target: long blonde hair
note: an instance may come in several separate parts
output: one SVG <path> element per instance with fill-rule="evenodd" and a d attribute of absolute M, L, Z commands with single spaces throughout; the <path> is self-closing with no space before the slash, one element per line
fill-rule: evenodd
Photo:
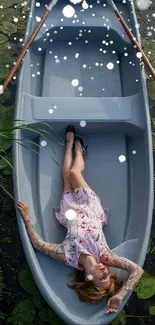
<path fill-rule="evenodd" d="M 98 302 L 104 298 L 113 296 L 120 288 L 122 285 L 123 281 L 115 274 L 110 274 L 110 287 L 107 289 L 99 288 L 94 285 L 92 281 L 86 281 L 85 278 L 85 271 L 77 270 L 76 269 L 73 273 L 69 274 L 70 278 L 71 278 L 71 282 L 67 284 L 70 288 L 75 290 L 77 293 L 79 297 L 80 301 L 94 304 Z"/>

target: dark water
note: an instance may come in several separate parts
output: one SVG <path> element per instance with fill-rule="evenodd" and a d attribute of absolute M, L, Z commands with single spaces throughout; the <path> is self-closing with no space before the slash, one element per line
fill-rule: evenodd
<path fill-rule="evenodd" d="M 64 324 L 51 310 L 41 296 L 34 283 L 30 273 L 26 266 L 27 264 L 21 242 L 17 225 L 14 203 L 6 193 L 0 187 L 0 277 L 0 325 L 6 324 L 29 325 Z M 124 324 L 142 325 L 155 324 L 155 316 L 150 315 L 150 307 L 155 305 L 155 296 L 145 299 L 141 299 L 137 298 L 136 293 L 133 293 L 124 310 L 125 314 L 116 319 L 114 325 L 126 325 Z M 148 10 L 141 12 L 137 10 L 138 21 L 140 24 L 140 33 L 143 38 L 150 40 L 155 38 L 155 32 L 151 27 L 155 27 L 155 19 L 152 15 L 155 11 L 155 2 Z M 22 45 L 18 40 L 24 36 L 25 24 L 26 18 L 21 19 L 20 16 L 23 10 L 19 4 L 19 10 L 16 15 L 20 20 L 15 26 L 19 26 L 18 30 L 10 36 L 0 31 L 0 35 L 2 34 L 6 36 L 11 44 L 18 45 L 14 55 L 10 55 L 10 57 L 16 58 Z M 16 88 L 16 79 L 9 87 L 11 94 L 4 102 L 0 101 L 0 119 L 11 117 L 13 113 Z M 149 274 L 154 276 L 154 282 L 155 280 L 155 218 L 153 218 L 151 237 L 151 244 L 150 253 L 147 254 L 144 268 Z M 4 175 L 3 171 L 0 171 L 0 182 L 13 196 L 13 191 L 12 174 Z M 8 11 L 14 7 L 0 8 L 0 22 L 1 20 L 1 15 L 5 14 L 8 21 Z M 3 71 L 6 64 L 5 57 L 0 56 L 0 71 L 3 75 Z M 152 120 L 155 117 L 155 105 L 150 111 Z M 0 6 L 5 4 L 5 1 L 9 3 L 9 0 L 0 1 Z M 149 98 L 150 105 L 154 104 L 154 99 Z M 20 2 L 19 0 L 16 1 L 10 0 L 13 5 Z M 0 38 L 0 54 L 2 53 L 1 40 Z M 31 287 L 34 287 L 35 297 L 31 290 Z M 152 122 L 152 131 L 155 132 L 155 128 Z M 148 31 L 152 32 L 151 36 L 147 35 Z M 26 11 L 22 15 L 26 16 L 28 12 Z M 4 108 L 9 110 L 4 114 Z M 5 77 L 0 77 L 0 82 Z M 7 48 L 4 53 L 8 53 Z M 17 40 L 13 39 L 17 36 Z M 0 24 L 1 29 L 3 24 Z"/>

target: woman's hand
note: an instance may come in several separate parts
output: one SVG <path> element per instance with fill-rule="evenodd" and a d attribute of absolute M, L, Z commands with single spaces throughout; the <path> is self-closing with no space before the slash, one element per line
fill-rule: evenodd
<path fill-rule="evenodd" d="M 108 309 L 106 311 L 107 314 L 113 312 L 117 312 L 121 305 L 122 301 L 123 300 L 121 296 L 118 295 L 120 294 L 117 294 L 115 295 L 108 300 L 108 305 L 107 303 Z"/>
<path fill-rule="evenodd" d="M 30 215 L 29 206 L 25 203 L 21 201 L 18 201 L 17 203 L 17 207 L 20 211 L 23 217 L 24 221 L 26 221 L 30 220 Z"/>

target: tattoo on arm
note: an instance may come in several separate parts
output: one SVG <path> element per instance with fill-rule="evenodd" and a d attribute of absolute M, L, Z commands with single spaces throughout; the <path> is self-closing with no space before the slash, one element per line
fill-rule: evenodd
<path fill-rule="evenodd" d="M 104 255 L 103 254 L 102 262 L 107 265 L 109 266 L 123 269 L 129 272 L 129 276 L 127 280 L 124 284 L 122 288 L 123 289 L 128 289 L 130 290 L 134 288 L 138 283 L 143 273 L 143 272 L 142 268 L 137 265 L 137 264 L 126 258 L 122 257 L 121 257 L 110 250 L 108 246 L 107 249 Z"/>
<path fill-rule="evenodd" d="M 44 253 L 56 259 L 63 261 L 65 261 L 65 256 L 64 249 L 62 244 L 58 244 L 50 243 L 43 241 L 39 236 L 35 230 L 31 220 L 27 221 L 26 222 L 26 226 L 28 234 L 35 249 L 39 250 L 39 251 Z"/>

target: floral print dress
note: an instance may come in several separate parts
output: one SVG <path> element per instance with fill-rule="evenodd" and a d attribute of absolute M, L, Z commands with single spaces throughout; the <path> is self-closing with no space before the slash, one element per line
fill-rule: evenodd
<path fill-rule="evenodd" d="M 55 215 L 58 221 L 67 228 L 67 234 L 62 244 L 65 252 L 66 259 L 65 263 L 77 269 L 83 270 L 83 267 L 78 264 L 78 260 L 81 253 L 89 254 L 95 257 L 98 262 L 100 261 L 100 258 L 107 249 L 107 242 L 102 230 L 103 225 L 107 224 L 108 209 L 103 209 L 101 203 L 99 196 L 89 187 L 81 187 L 64 192 L 60 202 L 60 206 L 55 211 Z M 75 217 L 70 221 L 66 216 L 66 212 L 69 210 L 73 210 Z"/>

